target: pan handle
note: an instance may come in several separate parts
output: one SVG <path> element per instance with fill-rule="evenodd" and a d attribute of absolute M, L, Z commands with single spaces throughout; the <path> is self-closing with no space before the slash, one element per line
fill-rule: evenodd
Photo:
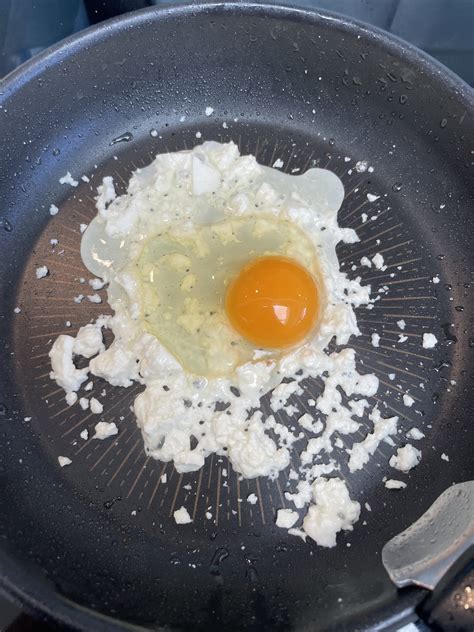
<path fill-rule="evenodd" d="M 445 578 L 441 580 L 433 592 L 417 607 L 417 615 L 428 625 L 430 630 L 446 632 L 472 632 L 474 628 L 474 547 L 471 547 L 450 570 Z"/>
<path fill-rule="evenodd" d="M 434 630 L 464 632 L 473 632 L 474 628 L 474 481 L 467 481 L 448 488 L 419 519 L 404 531 L 390 540 L 382 549 L 382 561 L 390 577 L 398 588 L 414 585 L 433 591 L 418 607 L 417 614 Z"/>

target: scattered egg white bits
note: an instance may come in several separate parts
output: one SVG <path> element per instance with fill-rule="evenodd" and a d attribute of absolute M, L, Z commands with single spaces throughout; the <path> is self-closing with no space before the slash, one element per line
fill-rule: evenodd
<path fill-rule="evenodd" d="M 83 410 L 87 410 L 89 407 L 89 401 L 88 399 L 83 397 L 79 399 L 79 404 L 82 409 Z"/>
<path fill-rule="evenodd" d="M 297 512 L 290 509 L 285 508 L 277 510 L 276 520 L 275 523 L 277 527 L 285 529 L 289 529 L 293 527 L 299 519 L 299 515 Z"/>
<path fill-rule="evenodd" d="M 58 214 L 59 210 L 59 209 L 56 205 L 52 204 L 50 206 L 49 212 L 51 216 L 54 216 Z"/>
<path fill-rule="evenodd" d="M 100 401 L 93 397 L 90 400 L 90 409 L 93 414 L 101 414 L 103 411 L 103 405 Z"/>
<path fill-rule="evenodd" d="M 62 184 L 67 184 L 73 187 L 77 187 L 79 183 L 78 181 L 74 179 L 69 171 L 66 174 L 60 178 L 59 179 L 59 183 Z"/>
<path fill-rule="evenodd" d="M 273 168 L 279 169 L 283 167 L 284 165 L 284 163 L 282 159 L 278 158 L 279 159 L 276 159 L 272 166 L 273 166 Z"/>
<path fill-rule="evenodd" d="M 373 202 L 381 198 L 380 197 L 380 196 L 375 195 L 370 193 L 368 193 L 367 196 L 368 201 L 372 203 Z"/>
<path fill-rule="evenodd" d="M 101 421 L 103 422 L 98 422 L 95 426 L 95 433 L 92 438 L 96 439 L 103 440 L 118 434 L 118 428 L 114 422 L 105 422 Z"/>
<path fill-rule="evenodd" d="M 422 457 L 422 452 L 410 444 L 406 444 L 405 446 L 398 448 L 396 454 L 391 457 L 389 461 L 390 466 L 403 472 L 408 472 L 418 464 Z"/>
<path fill-rule="evenodd" d="M 339 478 L 328 479 L 319 477 L 312 485 L 313 504 L 311 504 L 303 521 L 303 531 L 318 544 L 327 547 L 334 547 L 336 543 L 336 534 L 342 530 L 352 530 L 360 515 L 360 504 L 356 501 L 351 500 L 345 481 Z"/>
<path fill-rule="evenodd" d="M 58 456 L 58 461 L 60 466 L 63 467 L 70 465 L 72 462 L 72 460 L 68 457 L 62 456 Z"/>
<path fill-rule="evenodd" d="M 183 506 L 178 509 L 173 514 L 176 524 L 188 524 L 192 522 L 192 519 L 188 512 L 188 510 Z"/>
<path fill-rule="evenodd" d="M 368 166 L 368 162 L 366 161 L 359 161 L 355 164 L 355 168 L 358 173 L 363 173 L 366 171 L 367 171 Z"/>
<path fill-rule="evenodd" d="M 49 274 L 49 268 L 48 270 L 47 266 L 39 266 L 41 267 L 37 267 L 35 272 L 37 280 L 45 277 Z"/>
<path fill-rule="evenodd" d="M 389 479 L 385 481 L 385 487 L 388 489 L 402 489 L 407 487 L 406 483 L 402 481 L 394 479 Z"/>
<path fill-rule="evenodd" d="M 427 349 L 434 348 L 436 345 L 438 341 L 435 335 L 431 333 L 424 333 L 423 335 L 422 344 L 423 348 Z"/>

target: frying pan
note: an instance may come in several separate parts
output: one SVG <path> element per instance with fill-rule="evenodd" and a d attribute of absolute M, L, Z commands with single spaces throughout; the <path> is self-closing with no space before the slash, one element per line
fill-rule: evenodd
<path fill-rule="evenodd" d="M 472 177 L 473 97 L 467 85 L 421 52 L 384 33 L 328 13 L 249 3 L 218 3 L 147 10 L 116 19 L 66 40 L 19 69 L 0 84 L 1 293 L 3 309 L 1 336 L 1 569 L 3 589 L 34 610 L 79 629 L 273 629 L 380 629 L 408 620 L 426 593 L 411 587 L 397 591 L 382 566 L 380 553 L 384 542 L 413 522 L 450 484 L 472 478 L 473 334 L 471 285 L 474 187 Z M 406 431 L 415 425 L 425 433 L 422 463 L 407 476 L 408 488 L 398 493 L 384 488 L 382 477 L 390 476 L 388 460 L 395 448 L 384 443 L 363 471 L 349 478 L 350 492 L 365 508 L 355 531 L 341 533 L 336 549 L 324 549 L 286 534 L 274 526 L 275 511 L 286 504 L 287 471 L 276 480 L 239 480 L 224 458 L 210 457 L 201 471 L 180 476 L 170 465 L 147 459 L 129 407 L 140 388 L 116 389 L 97 381 L 93 395 L 106 390 L 103 420 L 116 422 L 121 430 L 115 442 L 83 441 L 78 434 L 99 419 L 64 403 L 64 394 L 49 378 L 48 349 L 57 334 L 73 332 L 107 308 L 85 301 L 76 305 L 73 296 L 86 293 L 80 277 L 89 278 L 79 256 L 80 226 L 94 216 L 93 195 L 103 176 L 111 174 L 122 191 L 133 169 L 148 164 L 157 153 L 189 148 L 205 139 L 233 141 L 267 165 L 281 158 L 285 172 L 322 165 L 340 175 L 347 192 L 338 221 L 357 230 L 362 242 L 337 248 L 343 270 L 378 288 L 388 287 L 372 310 L 357 311 L 362 336 L 350 342 L 358 354 L 360 371 L 377 373 L 382 387 L 374 399 L 386 413 L 398 414 L 403 432 L 395 441 L 401 446 Z M 388 269 L 350 268 L 364 255 L 371 256 L 382 252 Z M 191 511 L 193 524 L 177 527 L 171 513 L 183 504 Z M 421 335 L 433 332 L 440 342 L 434 349 L 422 349 Z M 80 183 L 76 189 L 58 182 L 68 170 Z M 306 397 L 317 396 L 322 386 L 316 381 L 305 383 Z M 408 340 L 400 345 L 396 321 L 404 318 Z M 51 274 L 37 281 L 34 268 L 46 264 Z M 361 174 L 353 165 L 363 159 L 374 168 Z M 400 397 L 409 390 L 415 406 L 405 408 Z M 60 469 L 57 456 L 70 456 L 72 465 Z M 369 342 L 374 330 L 382 336 L 378 349 Z M 349 444 L 371 429 L 368 419 Z M 61 211 L 53 218 L 48 211 L 53 202 Z M 245 500 L 251 492 L 259 497 L 255 506 Z M 204 116 L 206 106 L 215 108 L 211 117 Z M 208 507 L 212 507 L 213 520 L 204 518 Z M 380 196 L 369 203 L 367 193 Z"/>

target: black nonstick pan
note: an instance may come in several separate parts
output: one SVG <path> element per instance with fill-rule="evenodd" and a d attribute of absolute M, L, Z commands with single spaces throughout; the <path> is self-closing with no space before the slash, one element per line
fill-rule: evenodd
<path fill-rule="evenodd" d="M 36 612 L 81 629 L 199 629 L 336 630 L 383 629 L 410 619 L 426 592 L 413 588 L 395 589 L 381 562 L 382 545 L 417 519 L 445 488 L 474 477 L 472 430 L 474 333 L 473 328 L 472 254 L 474 181 L 472 176 L 473 96 L 467 85 L 419 51 L 386 34 L 330 14 L 267 5 L 226 3 L 182 6 L 132 13 L 69 39 L 20 68 L 0 84 L 0 287 L 2 304 L 0 393 L 1 575 L 3 589 Z M 59 333 L 73 333 L 105 308 L 72 298 L 84 292 L 81 277 L 90 278 L 79 257 L 80 225 L 94 217 L 94 193 L 104 175 L 112 175 L 122 190 L 133 169 L 148 164 L 157 153 L 188 148 L 204 140 L 233 141 L 267 166 L 280 157 L 285 171 L 323 166 L 339 174 L 347 191 L 338 221 L 357 230 L 361 243 L 339 247 L 340 262 L 349 275 L 362 256 L 383 253 L 387 269 L 362 268 L 363 279 L 376 287 L 388 287 L 372 310 L 357 311 L 362 336 L 352 341 L 362 368 L 380 376 L 379 400 L 388 413 L 398 414 L 403 432 L 416 425 L 425 433 L 422 463 L 409 473 L 406 490 L 387 490 L 382 483 L 394 448 L 383 444 L 359 476 L 350 478 L 351 493 L 365 508 L 353 532 L 341 532 L 337 549 L 324 549 L 291 536 L 274 525 L 275 510 L 286 504 L 287 472 L 274 482 L 262 479 L 240 481 L 224 459 L 210 458 L 200 472 L 179 476 L 171 466 L 147 458 L 129 406 L 139 388 L 115 389 L 104 383 L 107 404 L 101 419 L 116 422 L 120 429 L 116 442 L 83 441 L 78 434 L 96 423 L 98 418 L 64 403 L 64 393 L 49 378 L 49 347 Z M 195 522 L 178 528 L 171 514 L 182 504 L 189 508 Z M 421 334 L 430 332 L 440 340 L 434 350 L 421 347 Z M 58 183 L 68 170 L 79 182 L 77 189 Z M 398 345 L 398 319 L 405 319 L 407 342 Z M 402 394 L 409 390 L 416 402 L 410 409 L 402 404 Z M 47 265 L 49 276 L 37 282 L 34 268 Z M 72 458 L 70 467 L 58 467 L 58 454 Z M 363 160 L 374 168 L 360 173 L 354 163 Z M 370 343 L 374 330 L 382 337 L 378 349 Z M 309 382 L 306 392 L 317 396 L 319 385 Z M 250 492 L 259 496 L 255 506 L 245 501 Z M 53 202 L 61 210 L 53 218 L 48 211 Z M 213 506 L 213 520 L 204 518 L 209 505 Z M 379 218 L 364 223 L 362 212 Z M 381 197 L 369 203 L 367 192 Z"/>

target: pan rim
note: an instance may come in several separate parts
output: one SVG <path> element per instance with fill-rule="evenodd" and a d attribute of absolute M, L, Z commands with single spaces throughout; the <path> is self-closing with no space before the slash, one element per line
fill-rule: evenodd
<path fill-rule="evenodd" d="M 7 102 L 25 84 L 41 74 L 44 68 L 66 60 L 85 46 L 95 44 L 114 33 L 121 32 L 153 20 L 162 20 L 193 16 L 203 13 L 225 13 L 230 16 L 235 14 L 264 15 L 282 20 L 329 24 L 348 34 L 357 33 L 394 54 L 422 66 L 428 76 L 449 91 L 456 90 L 456 98 L 472 110 L 474 106 L 474 92 L 471 87 L 453 72 L 418 48 L 393 35 L 354 19 L 345 17 L 333 12 L 291 6 L 275 3 L 267 4 L 263 2 L 217 2 L 212 1 L 192 4 L 169 5 L 165 7 L 152 7 L 129 13 L 98 24 L 68 37 L 29 60 L 0 81 L 0 106 Z M 2 553 L 2 571 L 0 579 L 0 588 L 16 600 L 28 605 L 54 619 L 78 629 L 115 630 L 144 630 L 145 628 L 118 621 L 100 613 L 87 609 L 67 599 L 41 582 L 35 581 L 14 559 Z M 418 598 L 409 590 L 407 598 L 398 600 L 396 612 L 391 612 L 390 625 L 406 622 Z"/>

